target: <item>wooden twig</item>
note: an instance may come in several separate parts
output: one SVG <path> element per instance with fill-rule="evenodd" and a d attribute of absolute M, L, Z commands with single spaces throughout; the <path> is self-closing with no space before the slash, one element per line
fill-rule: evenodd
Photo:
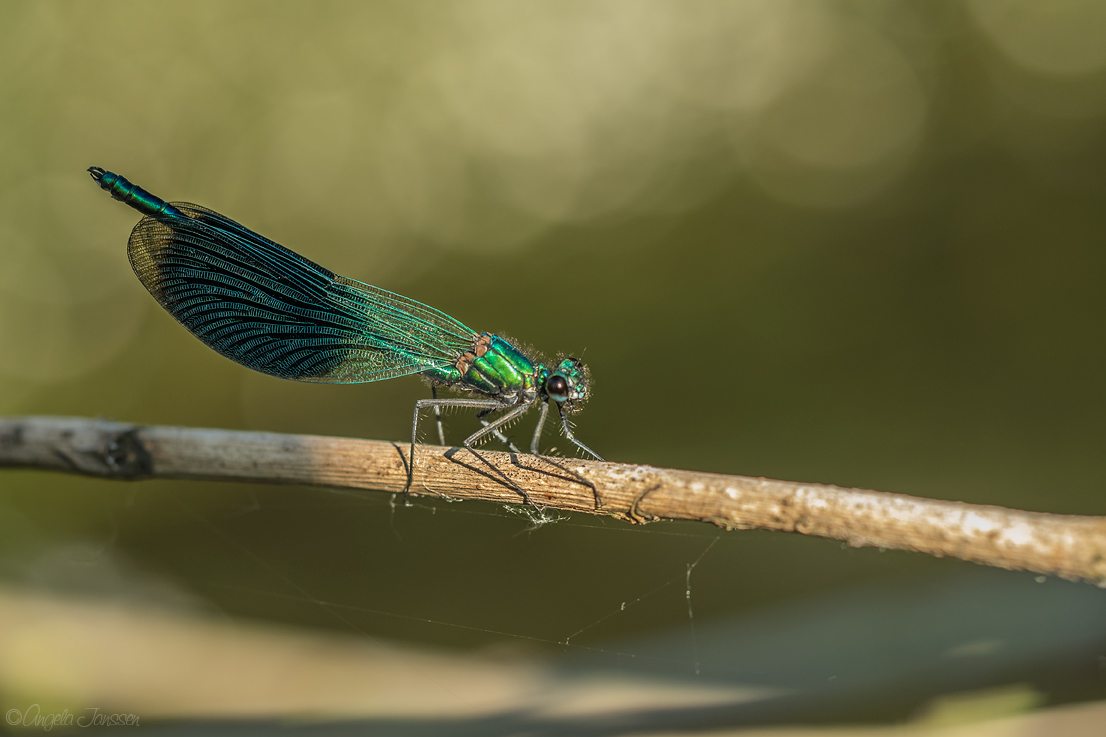
<path fill-rule="evenodd" d="M 869 546 L 955 557 L 980 564 L 1083 580 L 1106 586 L 1106 518 L 1038 513 L 833 486 L 559 458 L 560 469 L 535 456 L 480 451 L 485 458 L 544 507 L 610 515 L 636 522 L 665 519 L 706 521 L 728 529 L 762 529 L 795 532 L 840 540 L 856 547 Z M 136 425 L 87 418 L 19 417 L 0 419 L 0 466 L 47 469 L 121 480 L 160 478 L 262 482 L 400 492 L 406 484 L 408 447 L 403 443 L 316 436 Z M 412 493 L 520 504 L 518 492 L 463 449 L 419 445 Z M 574 475 L 594 484 L 594 490 Z"/>

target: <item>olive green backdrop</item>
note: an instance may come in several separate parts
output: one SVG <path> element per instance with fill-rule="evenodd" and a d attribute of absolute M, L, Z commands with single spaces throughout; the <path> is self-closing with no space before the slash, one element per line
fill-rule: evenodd
<path fill-rule="evenodd" d="M 103 165 L 165 198 L 207 205 L 340 273 L 423 300 L 479 330 L 504 333 L 547 356 L 583 353 L 594 375 L 593 399 L 577 418 L 579 437 L 610 460 L 828 483 L 1062 513 L 1102 514 L 1106 467 L 1106 350 L 1106 11 L 1097 3 L 762 2 L 544 3 L 11 2 L 0 5 L 0 413 L 103 416 L 124 421 L 405 439 L 413 402 L 429 393 L 416 377 L 356 386 L 297 385 L 246 371 L 208 350 L 165 315 L 131 274 L 124 247 L 138 215 L 102 194 L 83 170 Z M 497 507 L 426 500 L 405 509 L 383 495 L 197 483 L 117 484 L 24 471 L 0 473 L 0 567 L 9 586 L 124 596 L 258 619 L 453 648 L 518 648 L 556 657 L 570 641 L 613 653 L 674 636 L 674 670 L 692 671 L 684 572 L 720 532 L 704 525 L 631 525 L 584 516 L 537 528 Z M 918 587 L 938 593 L 970 576 L 986 609 L 988 585 L 1012 586 L 1028 599 L 1070 589 L 1097 602 L 1095 589 L 906 554 L 842 549 L 836 543 L 795 536 L 727 532 L 694 569 L 694 624 L 702 629 L 788 607 L 818 621 L 828 602 L 873 595 L 889 606 Z M 1035 653 L 968 684 L 936 670 L 925 693 L 1027 682 L 1045 703 L 1100 696 L 1106 634 L 1092 628 L 1072 651 L 1002 640 Z M 901 718 L 924 700 L 908 678 L 856 707 L 866 716 Z M 845 616 L 826 631 L 826 642 L 864 637 Z M 806 683 L 802 656 L 766 682 Z M 476 426 L 468 412 L 446 417 L 455 443 Z M 352 608 L 344 621 L 302 593 Z M 1024 637 L 1068 626 L 1042 618 Z M 996 604 L 983 621 L 1020 608 Z M 876 648 L 893 674 L 897 654 Z"/>

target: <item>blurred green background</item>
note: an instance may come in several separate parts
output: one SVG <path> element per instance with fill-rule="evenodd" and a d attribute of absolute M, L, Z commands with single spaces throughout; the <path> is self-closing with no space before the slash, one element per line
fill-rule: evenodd
<path fill-rule="evenodd" d="M 5 2 L 0 4 L 0 413 L 104 416 L 123 421 L 405 439 L 412 405 L 427 389 L 416 377 L 358 386 L 297 385 L 247 371 L 214 354 L 163 314 L 129 270 L 126 237 L 139 216 L 99 191 L 84 169 L 98 164 L 168 199 L 214 208 L 338 272 L 430 303 L 477 329 L 514 337 L 550 358 L 559 351 L 585 357 L 593 372 L 595 392 L 577 421 L 579 437 L 609 460 L 845 485 L 1051 512 L 1101 515 L 1106 474 L 1106 5 L 1096 2 Z M 393 506 L 390 496 L 190 482 L 123 485 L 30 472 L 0 474 L 0 571 L 9 586 L 105 596 L 460 651 L 498 651 L 573 657 L 571 643 L 608 654 L 691 636 L 683 575 L 719 532 L 701 524 L 634 527 L 584 516 L 532 529 L 527 519 L 489 505 L 418 500 L 414 507 Z M 879 689 L 858 686 L 848 718 L 902 719 L 935 693 L 1028 683 L 1037 704 L 1095 699 L 1105 694 L 1106 618 L 1089 622 L 1067 650 L 1047 638 L 1074 626 L 1065 614 L 1102 606 L 1101 591 L 958 563 L 765 533 L 727 533 L 694 568 L 695 627 L 739 622 L 756 642 L 755 617 L 786 607 L 821 621 L 832 601 L 870 600 L 895 611 L 920 590 L 971 597 L 985 615 L 973 637 L 1000 641 L 1012 660 L 961 683 L 959 660 L 930 669 L 925 687 L 895 668 L 908 668 L 894 643 L 918 643 L 907 626 L 872 650 L 891 673 Z M 800 656 L 787 670 L 742 672 L 741 680 L 791 687 L 826 681 Z M 869 624 L 844 615 L 816 643 L 865 640 Z M 1043 596 L 1062 598 L 1018 634 L 987 634 L 1030 610 Z M 673 646 L 672 671 L 690 676 L 699 657 L 684 643 Z M 454 443 L 476 426 L 465 413 L 448 415 L 447 430 Z M 948 635 L 959 621 L 949 610 L 925 623 Z M 340 616 L 314 598 L 349 608 Z"/>

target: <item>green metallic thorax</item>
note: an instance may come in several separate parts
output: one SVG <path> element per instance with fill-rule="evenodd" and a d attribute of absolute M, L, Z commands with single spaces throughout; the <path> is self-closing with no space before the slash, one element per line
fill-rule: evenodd
<path fill-rule="evenodd" d="M 460 359 L 457 366 L 429 371 L 422 373 L 431 381 L 499 397 L 508 397 L 516 395 L 533 395 L 548 372 L 541 364 L 535 364 L 512 344 L 499 336 L 485 333 L 477 340 L 473 351 Z"/>
<path fill-rule="evenodd" d="M 534 364 L 511 344 L 498 336 L 492 335 L 491 344 L 484 355 L 475 359 L 462 379 L 462 383 L 482 392 L 490 394 L 515 394 L 534 387 Z"/>

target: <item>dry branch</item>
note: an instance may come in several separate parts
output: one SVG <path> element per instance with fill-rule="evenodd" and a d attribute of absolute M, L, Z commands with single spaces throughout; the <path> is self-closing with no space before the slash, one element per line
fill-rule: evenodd
<path fill-rule="evenodd" d="M 535 503 L 553 508 L 615 516 L 637 522 L 666 519 L 705 521 L 729 529 L 762 529 L 795 532 L 840 540 L 856 547 L 869 546 L 955 557 L 980 564 L 1084 580 L 1106 586 L 1106 518 L 1040 513 L 831 486 L 571 459 L 555 459 L 569 474 L 538 457 L 481 451 L 482 455 L 528 493 Z M 260 482 L 399 492 L 406 486 L 408 445 L 400 443 L 316 436 L 136 425 L 83 418 L 24 417 L 0 419 L 0 466 L 46 469 L 123 480 L 158 478 Z M 464 449 L 417 446 L 413 493 L 521 504 L 518 493 Z M 595 490 L 573 478 L 572 473 L 589 480 Z"/>

